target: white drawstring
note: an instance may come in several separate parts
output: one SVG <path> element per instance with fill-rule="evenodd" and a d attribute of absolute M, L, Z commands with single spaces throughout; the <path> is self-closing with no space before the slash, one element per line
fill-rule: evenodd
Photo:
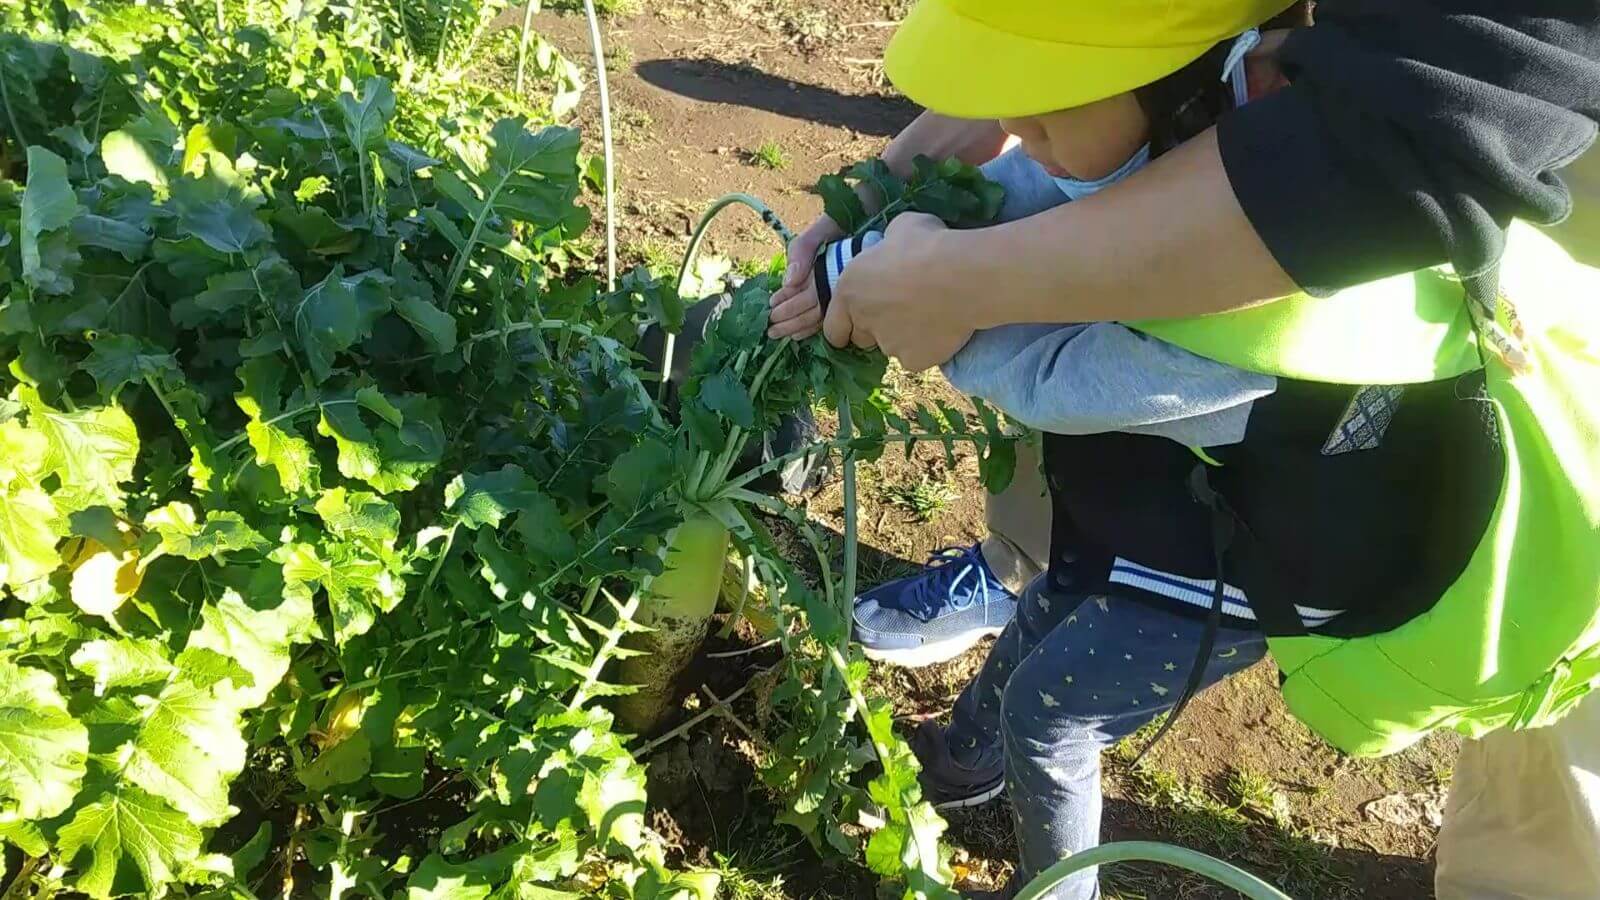
<path fill-rule="evenodd" d="M 1235 107 L 1241 107 L 1249 101 L 1249 85 L 1244 63 L 1247 55 L 1261 44 L 1261 36 L 1258 29 L 1252 28 L 1242 33 L 1235 41 L 1229 52 L 1223 67 L 1222 81 L 1231 84 L 1234 93 Z"/>

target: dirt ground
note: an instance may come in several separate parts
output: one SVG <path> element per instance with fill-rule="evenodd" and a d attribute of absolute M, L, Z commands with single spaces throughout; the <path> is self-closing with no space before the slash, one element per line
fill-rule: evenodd
<path fill-rule="evenodd" d="M 668 0 L 611 16 L 606 23 L 618 155 L 619 229 L 624 261 L 674 266 L 693 222 L 713 198 L 737 189 L 762 197 L 796 230 L 814 218 L 820 205 L 809 189 L 818 177 L 873 155 L 916 111 L 882 80 L 881 51 L 907 2 L 859 0 Z M 1442 735 L 1397 758 L 1374 763 L 1340 757 L 1288 716 L 1275 690 L 1275 672 L 1265 665 L 1199 697 L 1170 734 L 1136 770 L 1129 767 L 1132 743 L 1106 753 L 1106 839 L 1159 839 L 1219 855 L 1268 878 L 1303 900 L 1348 897 L 1403 900 L 1431 897 L 1432 855 L 1440 807 L 1450 778 L 1456 743 Z M 657 826 L 690 862 L 724 870 L 727 896 L 745 898 L 870 897 L 872 881 L 850 867 L 822 867 L 794 834 L 771 824 L 771 810 L 752 789 L 738 731 L 718 722 L 662 749 L 651 767 Z M 973 542 L 983 533 L 983 495 L 969 451 L 949 467 L 939 448 L 923 446 L 908 461 L 897 451 L 862 471 L 860 516 L 865 584 L 910 571 L 936 548 Z M 997 887 L 1009 874 L 1012 845 L 1010 815 L 1003 802 L 949 817 L 956 869 L 970 890 Z M 908 718 L 943 715 L 982 659 L 981 648 L 949 664 L 916 671 L 881 668 L 874 682 Z M 1230 895 L 1169 871 L 1134 866 L 1105 873 L 1111 895 L 1126 900 Z M 728 216 L 713 234 L 711 250 L 735 258 L 768 257 L 777 247 L 758 221 Z M 534 19 L 538 29 L 590 72 L 586 24 L 580 16 L 545 11 Z M 902 402 L 956 397 L 939 377 L 898 375 L 890 388 Z M 840 486 L 832 482 L 805 499 L 815 521 L 837 532 L 841 525 Z M 599 150 L 595 92 L 589 92 L 577 117 L 594 152 Z M 763 660 L 751 653 L 735 671 L 756 671 Z"/>

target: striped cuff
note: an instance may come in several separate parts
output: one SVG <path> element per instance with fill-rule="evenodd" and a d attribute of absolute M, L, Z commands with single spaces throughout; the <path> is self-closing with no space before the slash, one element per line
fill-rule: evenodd
<path fill-rule="evenodd" d="M 826 245 L 820 250 L 813 268 L 813 277 L 821 311 L 826 314 L 836 286 L 846 267 L 854 258 L 883 239 L 883 232 L 868 231 L 854 237 L 837 241 Z"/>
<path fill-rule="evenodd" d="M 1216 584 L 1215 580 L 1196 579 L 1162 571 L 1120 557 L 1115 559 L 1109 581 L 1172 599 L 1193 606 L 1208 610 L 1212 606 Z M 1252 622 L 1257 621 L 1244 590 L 1230 584 L 1224 586 L 1223 614 L 1234 619 Z M 1342 614 L 1343 610 L 1327 610 L 1295 604 L 1295 609 L 1306 629 L 1313 629 L 1326 624 Z"/>

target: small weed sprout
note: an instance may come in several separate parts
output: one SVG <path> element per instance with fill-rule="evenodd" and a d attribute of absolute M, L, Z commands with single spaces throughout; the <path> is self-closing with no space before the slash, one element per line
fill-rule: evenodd
<path fill-rule="evenodd" d="M 1228 773 L 1226 783 L 1228 790 L 1239 804 L 1241 809 L 1260 815 L 1285 829 L 1290 826 L 1292 816 L 1287 798 L 1270 777 L 1247 767 L 1234 767 Z"/>
<path fill-rule="evenodd" d="M 925 476 L 915 482 L 904 482 L 888 486 L 884 493 L 885 500 L 892 505 L 907 510 L 920 522 L 929 522 L 959 496 L 959 492 L 946 480 L 937 480 Z"/>
<path fill-rule="evenodd" d="M 778 142 L 771 140 L 766 140 L 758 148 L 748 154 L 748 159 L 752 165 L 772 171 L 782 171 L 787 169 L 790 164 L 790 156 Z"/>

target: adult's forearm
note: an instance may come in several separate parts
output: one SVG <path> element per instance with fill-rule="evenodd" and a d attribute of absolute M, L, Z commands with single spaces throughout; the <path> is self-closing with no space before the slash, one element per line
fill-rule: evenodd
<path fill-rule="evenodd" d="M 1232 193 L 1212 131 L 1162 157 L 1138 175 L 1106 191 L 1023 220 L 985 229 L 942 234 L 947 249 L 937 256 L 960 262 L 941 274 L 962 283 L 961 295 L 984 298 L 982 304 L 971 304 L 965 314 L 976 317 L 975 328 L 1021 322 L 1082 322 L 1177 317 L 1236 309 L 1293 293 L 1297 288 L 1264 246 Z"/>
<path fill-rule="evenodd" d="M 972 165 L 981 165 L 999 155 L 1008 138 L 996 120 L 975 120 L 957 119 L 925 111 L 893 139 L 881 156 L 894 173 L 903 177 L 911 175 L 914 157 L 923 155 L 936 159 L 955 158 Z"/>

